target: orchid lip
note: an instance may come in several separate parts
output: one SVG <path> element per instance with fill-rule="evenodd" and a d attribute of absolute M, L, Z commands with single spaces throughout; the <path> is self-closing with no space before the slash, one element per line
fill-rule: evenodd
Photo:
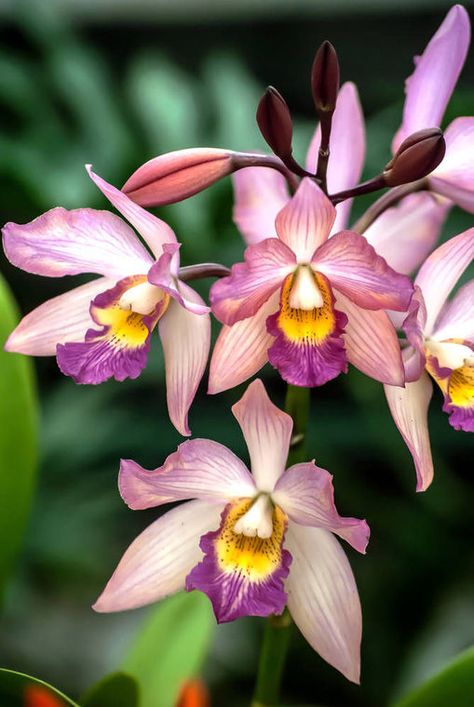
<path fill-rule="evenodd" d="M 426 347 L 431 355 L 435 356 L 441 366 L 449 368 L 453 370 L 460 368 L 467 364 L 473 365 L 474 361 L 474 353 L 470 347 L 462 344 L 450 342 L 439 342 L 429 338 L 425 343 Z"/>

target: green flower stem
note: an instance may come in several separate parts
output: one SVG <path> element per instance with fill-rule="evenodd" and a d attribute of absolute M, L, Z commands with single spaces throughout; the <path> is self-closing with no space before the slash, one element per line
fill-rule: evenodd
<path fill-rule="evenodd" d="M 287 608 L 281 616 L 272 615 L 267 618 L 259 661 L 256 685 L 251 707 L 277 707 L 279 703 L 280 686 L 289 643 L 292 620 Z M 294 423 L 288 458 L 288 466 L 304 460 L 306 456 L 306 432 L 310 407 L 310 389 L 288 385 L 285 406 L 286 412 L 291 415 Z"/>

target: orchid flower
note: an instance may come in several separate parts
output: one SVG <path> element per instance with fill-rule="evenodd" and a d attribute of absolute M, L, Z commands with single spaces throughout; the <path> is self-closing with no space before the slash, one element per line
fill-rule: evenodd
<path fill-rule="evenodd" d="M 150 248 L 152 256 L 125 221 L 110 212 L 85 208 L 70 211 L 55 207 L 26 225 L 8 223 L 3 229 L 4 250 L 11 263 L 28 272 L 50 277 L 96 272 L 101 277 L 46 302 L 23 318 L 6 343 L 6 350 L 37 356 L 54 355 L 62 372 L 78 383 L 98 384 L 112 377 L 119 381 L 137 377 L 146 365 L 152 331 L 158 326 L 165 357 L 168 408 L 171 421 L 182 435 L 190 435 L 186 416 L 206 366 L 210 343 L 210 322 L 209 309 L 199 295 L 179 278 L 179 244 L 173 231 L 167 224 L 134 203 L 124 194 L 98 176 L 88 167 L 89 176 L 113 205 L 137 230 Z"/>
<path fill-rule="evenodd" d="M 416 290 L 404 327 L 410 345 L 402 352 L 405 362 L 407 383 L 404 389 L 385 385 L 385 392 L 392 416 L 413 457 L 417 475 L 417 491 L 425 491 L 433 479 L 433 466 L 427 421 L 427 412 L 432 393 L 431 377 L 439 386 L 444 396 L 443 410 L 450 415 L 449 422 L 455 429 L 474 432 L 474 279 L 462 286 L 451 301 L 446 300 L 458 280 L 474 258 L 474 227 L 443 244 L 431 254 L 420 270 L 415 280 Z"/>
<path fill-rule="evenodd" d="M 394 270 L 406 274 L 412 272 L 431 250 L 438 236 L 447 211 L 447 201 L 426 193 L 411 195 L 383 214 L 363 235 Z M 271 298 L 254 316 L 238 321 L 231 326 L 224 325 L 218 337 L 211 360 L 209 383 L 209 393 L 216 393 L 235 386 L 256 373 L 268 360 L 268 351 L 275 339 L 267 330 L 265 321 L 279 306 Z M 368 375 L 382 382 L 402 383 L 400 351 L 396 331 L 387 314 L 381 310 L 367 311 L 336 293 L 337 306 L 344 311 L 351 308 L 343 337 L 347 355 L 350 362 Z M 250 167 L 238 171 L 233 177 L 235 193 L 234 219 L 246 243 L 252 246 L 270 237 L 277 237 L 275 225 L 278 214 L 290 201 L 286 180 L 280 173 L 266 167 Z M 327 179 L 330 192 L 346 190 L 356 185 L 360 179 L 365 153 L 365 133 L 364 122 L 356 87 L 351 83 L 345 83 L 340 90 L 333 118 Z M 336 205 L 336 217 L 329 237 L 346 228 L 349 220 L 351 200 L 347 200 Z M 318 125 L 308 151 L 305 168 L 314 171 L 320 142 L 320 130 Z"/>
<path fill-rule="evenodd" d="M 403 386 L 403 369 L 397 338 L 383 310 L 378 317 L 372 313 L 386 309 L 405 311 L 413 292 L 413 286 L 407 277 L 395 272 L 362 236 L 350 231 L 340 231 L 328 239 L 336 217 L 336 209 L 313 180 L 305 177 L 292 198 L 277 215 L 275 223 L 277 238 L 271 237 L 249 246 L 245 252 L 245 262 L 232 267 L 231 274 L 212 285 L 210 296 L 213 313 L 227 327 L 245 321 L 237 333 L 242 341 L 232 361 L 232 384 L 251 367 L 261 366 L 267 358 L 288 383 L 301 386 L 321 385 L 347 370 L 348 359 L 363 369 L 371 371 L 377 379 Z M 214 355 L 210 387 L 211 393 L 223 388 L 222 382 L 216 383 L 216 367 L 221 369 L 226 357 L 221 346 Z M 352 334 L 344 329 L 349 322 L 356 333 L 351 341 Z M 363 310 L 370 310 L 372 317 L 364 317 Z M 230 378 L 226 373 L 226 388 Z"/>
<path fill-rule="evenodd" d="M 416 69 L 406 82 L 406 96 L 402 123 L 394 138 L 392 147 L 394 152 L 408 135 L 423 128 L 438 127 L 441 123 L 445 110 L 465 61 L 470 41 L 470 23 L 468 13 L 462 5 L 454 5 L 420 57 L 415 58 Z M 427 179 L 434 191 L 450 199 L 469 212 L 474 213 L 474 117 L 458 117 L 447 128 L 444 135 L 446 143 L 446 155 L 441 163 Z"/>
<path fill-rule="evenodd" d="M 333 533 L 343 538 L 360 552 L 365 552 L 369 531 L 366 521 L 339 516 L 334 505 L 331 475 L 311 462 L 295 464 L 284 472 L 293 425 L 292 418 L 272 404 L 261 381 L 256 379 L 232 410 L 241 428 L 249 450 L 252 472 L 227 448 L 211 440 L 197 439 L 184 442 L 157 470 L 147 471 L 131 460 L 121 461 L 119 486 L 122 497 L 132 509 L 143 509 L 186 499 L 194 499 L 167 512 L 146 529 L 128 548 L 94 608 L 101 612 L 121 611 L 149 604 L 181 589 L 202 591 L 209 597 L 218 622 L 227 622 L 242 616 L 265 616 L 282 613 L 287 603 L 295 622 L 312 647 L 327 661 L 351 680 L 357 682 L 359 677 L 361 626 L 361 610 L 355 581 L 348 561 Z"/>

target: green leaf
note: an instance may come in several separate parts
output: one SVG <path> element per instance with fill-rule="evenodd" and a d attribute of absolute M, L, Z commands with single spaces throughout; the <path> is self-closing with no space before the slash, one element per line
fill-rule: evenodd
<path fill-rule="evenodd" d="M 147 620 L 123 665 L 124 671 L 136 678 L 140 686 L 141 696 L 141 707 L 175 707 L 180 690 L 184 682 L 198 674 L 207 652 L 215 625 L 215 621 L 209 601 L 203 594 L 195 591 L 190 593 L 180 593 L 165 600 L 155 609 Z"/>
<path fill-rule="evenodd" d="M 17 323 L 16 307 L 4 281 L 0 278 L 0 418 L 2 422 L 0 429 L 0 539 L 0 593 L 3 588 L 21 544 L 30 509 L 34 485 L 37 460 L 37 415 L 31 363 L 26 357 L 16 354 L 8 353 L 3 350 L 4 342 Z"/>
<path fill-rule="evenodd" d="M 79 707 L 76 703 L 54 688 L 43 681 L 25 674 L 10 670 L 4 669 L 0 669 L 0 705 L 7 707 L 24 707 L 25 703 L 27 689 L 35 686 L 39 689 L 43 688 L 48 693 L 52 696 L 57 697 L 57 707 L 67 707 L 65 706 Z"/>
<path fill-rule="evenodd" d="M 454 707 L 471 707 L 474 703 L 474 648 L 471 648 L 461 654 L 438 674 L 416 689 L 396 704 L 392 707 L 446 707 L 450 704 Z"/>
<path fill-rule="evenodd" d="M 92 686 L 81 700 L 81 707 L 139 707 L 140 703 L 139 696 L 139 687 L 134 678 L 122 672 L 117 672 L 107 676 Z"/>

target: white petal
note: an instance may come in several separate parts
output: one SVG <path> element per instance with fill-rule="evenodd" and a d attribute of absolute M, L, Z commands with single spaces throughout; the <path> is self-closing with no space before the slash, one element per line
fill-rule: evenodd
<path fill-rule="evenodd" d="M 98 294 L 107 290 L 115 284 L 115 280 L 107 278 L 100 278 L 49 300 L 44 303 L 25 316 L 16 328 L 10 335 L 5 346 L 6 350 L 30 355 L 41 356 L 55 355 L 57 344 L 83 341 L 87 330 L 94 324 L 89 312 L 90 303 Z"/>
<path fill-rule="evenodd" d="M 353 682 L 359 683 L 360 663 L 360 647 L 362 627 L 361 607 L 354 577 L 349 562 L 339 543 L 330 532 L 322 529 L 298 526 L 290 522 L 287 534 L 286 545 L 293 558 L 289 576 L 286 585 L 288 596 L 288 606 L 295 623 L 311 646 L 331 665 Z"/>
<path fill-rule="evenodd" d="M 291 417 L 279 409 L 270 401 L 262 381 L 258 379 L 250 384 L 242 398 L 232 408 L 232 412 L 238 421 L 244 435 L 250 453 L 252 472 L 259 490 L 271 492 L 277 480 L 285 468 L 293 423 Z"/>
<path fill-rule="evenodd" d="M 205 533 L 218 527 L 223 505 L 214 505 L 199 501 L 190 501 L 168 512 L 153 523 L 135 539 L 126 551 L 101 595 L 93 607 L 97 612 L 115 612 L 143 606 L 159 600 L 184 588 L 185 578 L 194 566 L 201 560 L 203 555 L 199 547 L 200 537 Z"/>
<path fill-rule="evenodd" d="M 173 300 L 171 300 L 167 311 L 159 323 L 159 331 L 164 351 L 166 372 L 167 399 L 170 418 L 177 430 L 184 435 L 190 435 L 187 418 L 189 409 L 193 400 L 207 364 L 210 346 L 210 314 L 194 314 Z M 203 300 L 193 291 L 189 288 L 195 297 L 195 301 L 204 305 Z"/>

